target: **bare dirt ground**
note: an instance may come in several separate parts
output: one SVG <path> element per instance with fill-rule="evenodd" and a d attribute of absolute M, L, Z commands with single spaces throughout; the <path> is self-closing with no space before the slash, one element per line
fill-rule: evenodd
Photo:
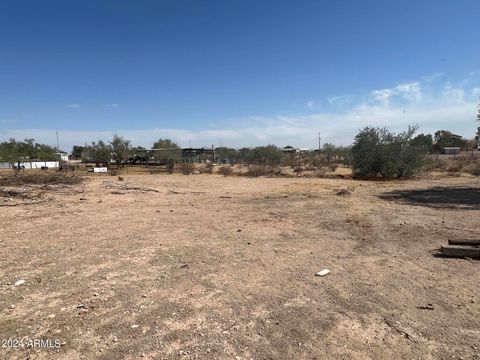
<path fill-rule="evenodd" d="M 5 359 L 427 359 L 480 359 L 480 261 L 434 257 L 433 252 L 450 238 L 480 238 L 480 178 L 436 178 L 391 182 L 315 179 L 222 177 L 215 175 L 127 175 L 122 183 L 115 177 L 91 177 L 82 184 L 46 195 L 48 200 L 39 204 L 0 207 L 0 339 L 47 339 L 61 341 L 60 348 L 0 348 L 0 356 Z M 120 189 L 124 185 L 152 188 L 159 192 Z M 315 273 L 326 268 L 332 273 L 318 278 Z M 337 195 L 338 189 L 349 189 L 352 195 Z M 14 286 L 19 279 L 26 280 L 24 285 Z"/>

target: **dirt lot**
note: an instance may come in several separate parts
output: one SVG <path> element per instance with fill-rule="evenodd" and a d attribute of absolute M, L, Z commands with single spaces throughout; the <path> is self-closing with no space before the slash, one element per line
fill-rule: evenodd
<path fill-rule="evenodd" d="M 82 184 L 43 195 L 49 200 L 38 204 L 0 207 L 0 339 L 46 339 L 62 343 L 59 348 L 0 349 L 0 357 L 7 359 L 325 359 L 480 359 L 480 260 L 437 258 L 432 253 L 450 238 L 480 238 L 480 178 L 437 178 L 391 182 L 315 179 L 222 177 L 215 175 L 127 175 L 122 183 L 115 177 L 91 177 Z M 159 192 L 121 189 L 123 185 L 152 188 Z M 314 273 L 326 268 L 332 273 L 320 278 Z M 337 195 L 338 189 L 348 189 L 351 194 Z M 16 205 L 15 200 L 1 204 Z M 15 287 L 18 280 L 26 282 Z"/>

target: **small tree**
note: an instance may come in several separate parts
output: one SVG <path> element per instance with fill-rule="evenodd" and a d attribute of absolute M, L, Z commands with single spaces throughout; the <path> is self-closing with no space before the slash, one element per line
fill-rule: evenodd
<path fill-rule="evenodd" d="M 389 178 L 409 176 L 413 174 L 421 168 L 426 150 L 420 146 L 412 144 L 412 138 L 418 127 L 409 127 L 407 131 L 396 134 L 391 132 L 386 128 L 381 128 L 367 127 L 362 130 L 356 135 L 354 144 L 352 147 L 352 162 L 354 174 L 359 177 L 378 177 Z"/>
<path fill-rule="evenodd" d="M 323 147 L 322 151 L 328 163 L 329 162 L 330 162 L 335 155 L 337 153 L 335 152 L 336 148 L 335 145 L 330 143 L 325 143 L 323 146 Z"/>
<path fill-rule="evenodd" d="M 80 159 L 82 158 L 82 154 L 85 150 L 85 147 L 83 146 L 74 145 L 72 149 L 71 154 L 72 155 L 74 159 Z"/>
<path fill-rule="evenodd" d="M 43 161 L 54 160 L 60 160 L 59 155 L 56 154 L 56 149 L 48 145 L 42 144 L 38 144 L 37 142 L 34 147 L 34 158 L 37 160 Z"/>
<path fill-rule="evenodd" d="M 112 157 L 112 148 L 101 140 L 96 143 L 92 141 L 91 145 L 86 147 L 82 154 L 82 161 L 87 162 L 92 161 L 90 162 L 95 162 L 96 166 L 97 166 L 101 163 L 108 165 Z"/>
<path fill-rule="evenodd" d="M 159 149 L 163 150 L 155 153 L 155 158 L 160 161 L 165 161 L 169 166 L 173 166 L 174 163 L 179 161 L 181 157 L 181 150 L 179 146 L 173 141 L 169 139 L 160 139 L 153 143 L 153 149 Z"/>
<path fill-rule="evenodd" d="M 16 168 L 16 164 L 23 159 L 24 155 L 21 148 L 14 138 L 10 138 L 9 141 L 0 144 L 0 156 L 4 161 L 9 163 L 12 168 Z"/>
<path fill-rule="evenodd" d="M 113 158 L 117 166 L 126 161 L 127 161 L 130 156 L 131 152 L 130 145 L 130 141 L 125 139 L 117 134 L 116 133 L 113 137 L 112 141 L 110 143 L 113 153 Z"/>
<path fill-rule="evenodd" d="M 352 162 L 351 147 L 341 146 L 337 146 L 335 149 L 335 156 L 338 161 L 347 166 L 350 166 Z"/>
<path fill-rule="evenodd" d="M 226 162 L 230 163 L 235 162 L 239 160 L 241 155 L 236 149 L 224 147 L 218 147 L 215 149 L 215 153 L 217 158 L 221 162 Z"/>
<path fill-rule="evenodd" d="M 426 152 L 430 152 L 432 149 L 433 144 L 433 140 L 432 135 L 428 134 L 419 134 L 414 138 L 412 139 L 411 144 L 415 146 L 423 148 Z"/>
<path fill-rule="evenodd" d="M 53 160 L 57 160 L 56 150 L 52 147 L 48 145 L 35 143 L 34 139 L 26 139 L 22 142 L 17 142 L 13 137 L 6 142 L 0 143 L 0 158 L 10 164 L 13 169 L 17 168 L 20 161 L 32 161 L 39 160 L 44 161 Z"/>
<path fill-rule="evenodd" d="M 249 155 L 250 158 L 249 161 L 255 164 L 270 165 L 277 165 L 281 162 L 282 156 L 282 152 L 274 145 L 268 145 L 266 146 L 255 147 Z"/>

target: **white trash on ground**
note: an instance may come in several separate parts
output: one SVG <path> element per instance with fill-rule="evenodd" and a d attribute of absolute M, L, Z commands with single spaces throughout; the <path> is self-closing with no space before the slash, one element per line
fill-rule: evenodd
<path fill-rule="evenodd" d="M 321 270 L 322 271 L 316 273 L 315 275 L 318 276 L 324 276 L 330 273 L 330 270 L 326 269 L 325 269 Z"/>

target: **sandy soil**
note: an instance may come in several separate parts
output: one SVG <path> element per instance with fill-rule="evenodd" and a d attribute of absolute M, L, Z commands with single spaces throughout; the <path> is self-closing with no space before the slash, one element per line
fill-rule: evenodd
<path fill-rule="evenodd" d="M 391 182 L 370 182 L 349 180 L 224 177 L 213 175 L 127 175 L 122 183 L 114 177 L 91 177 L 84 184 L 46 195 L 48 201 L 34 205 L 0 207 L 0 339 L 44 339 L 61 342 L 60 348 L 0 348 L 0 357 L 10 359 L 404 359 L 480 359 L 480 261 L 434 257 L 433 252 L 450 238 L 480 238 L 480 178 L 437 178 Z M 146 192 L 120 189 L 125 184 L 159 190 Z M 325 267 L 332 272 L 322 278 L 314 275 Z M 338 189 L 349 189 L 351 195 L 337 196 Z M 26 284 L 14 286 L 22 278 Z"/>

